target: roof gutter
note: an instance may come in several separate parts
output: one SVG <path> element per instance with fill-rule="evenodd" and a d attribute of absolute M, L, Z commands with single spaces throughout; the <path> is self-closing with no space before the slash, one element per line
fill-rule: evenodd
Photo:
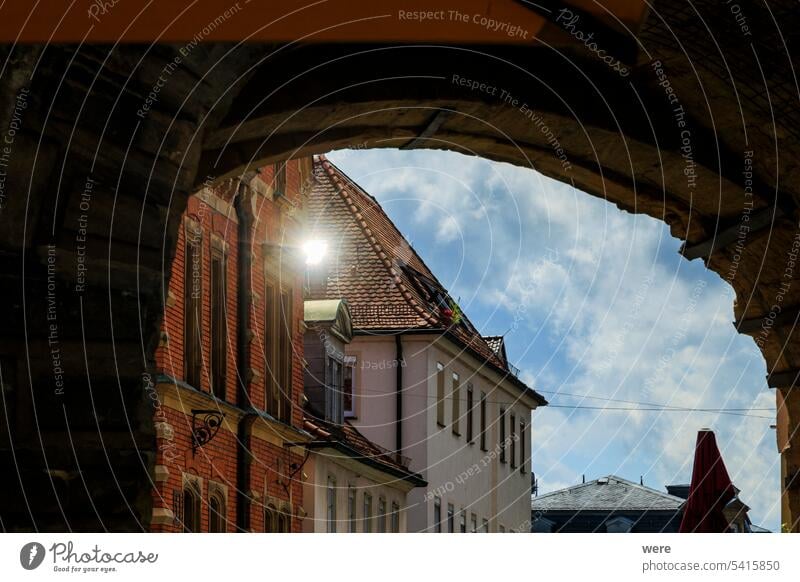
<path fill-rule="evenodd" d="M 365 455 L 342 442 L 337 440 L 314 440 L 301 445 L 309 449 L 329 448 L 337 450 L 358 461 L 383 472 L 388 473 L 402 480 L 410 483 L 415 487 L 423 487 L 428 485 L 427 481 L 418 474 L 410 471 L 406 471 Z"/>

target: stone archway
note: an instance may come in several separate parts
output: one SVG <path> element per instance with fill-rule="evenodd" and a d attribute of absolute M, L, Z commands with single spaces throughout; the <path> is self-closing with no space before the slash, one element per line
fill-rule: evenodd
<path fill-rule="evenodd" d="M 155 347 L 166 275 L 186 197 L 205 181 L 234 177 L 268 162 L 343 147 L 465 148 L 488 158 L 529 166 L 633 212 L 643 212 L 668 222 L 673 235 L 685 240 L 683 255 L 701 259 L 735 287 L 738 330 L 753 335 L 764 354 L 779 404 L 778 447 L 782 454 L 783 522 L 800 528 L 800 444 L 796 435 L 800 398 L 793 388 L 800 373 L 800 345 L 793 334 L 800 307 L 798 254 L 798 86 L 793 71 L 792 37 L 797 20 L 790 2 L 778 2 L 769 13 L 743 2 L 751 35 L 746 35 L 739 20 L 709 0 L 691 5 L 665 0 L 642 20 L 634 42 L 611 23 L 590 20 L 615 59 L 626 64 L 624 76 L 567 28 L 549 45 L 402 44 L 237 44 L 126 46 L 20 46 L 3 48 L 2 127 L 15 128 L 3 185 L 2 304 L 5 326 L 0 346 L 4 376 L 13 378 L 13 424 L 0 440 L 0 459 L 8 477 L 0 511 L 5 529 L 142 529 L 150 515 L 149 483 L 155 441 L 147 370 Z"/>

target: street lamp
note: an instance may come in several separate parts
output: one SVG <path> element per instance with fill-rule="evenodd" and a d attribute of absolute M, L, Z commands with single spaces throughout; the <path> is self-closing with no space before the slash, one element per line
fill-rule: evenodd
<path fill-rule="evenodd" d="M 309 240 L 303 243 L 301 248 L 304 256 L 306 265 L 311 266 L 319 265 L 327 253 L 327 242 L 323 240 L 318 240 Z"/>

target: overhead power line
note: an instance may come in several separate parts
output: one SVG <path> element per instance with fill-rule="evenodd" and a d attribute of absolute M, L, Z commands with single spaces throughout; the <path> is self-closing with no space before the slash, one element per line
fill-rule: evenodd
<path fill-rule="evenodd" d="M 718 408 L 696 407 L 684 407 L 666 404 L 619 399 L 597 396 L 541 390 L 536 391 L 557 396 L 591 399 L 609 402 L 634 405 L 629 407 L 606 406 L 596 406 L 576 404 L 559 404 L 549 403 L 545 408 L 610 411 L 676 412 L 691 413 L 712 413 L 770 420 L 774 420 L 775 408 Z M 430 401 L 435 401 L 437 397 L 415 394 L 405 394 L 406 398 L 421 398 Z M 391 394 L 381 391 L 362 388 L 360 392 L 368 392 L 382 396 Z M 486 398 L 486 402 L 492 404 L 509 404 L 505 401 L 498 401 Z M 749 414 L 752 412 L 772 412 L 773 416 Z M 475 404 L 480 402 L 476 397 Z"/>

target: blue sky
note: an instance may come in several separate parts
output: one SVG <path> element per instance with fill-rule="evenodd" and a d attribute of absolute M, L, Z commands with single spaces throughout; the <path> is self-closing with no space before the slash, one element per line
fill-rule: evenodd
<path fill-rule="evenodd" d="M 533 467 L 543 493 L 611 473 L 664 491 L 664 484 L 689 482 L 697 430 L 706 426 L 714 430 L 727 467 L 754 522 L 775 531 L 780 528 L 779 461 L 773 429 L 775 394 L 766 387 L 764 362 L 752 339 L 733 330 L 733 290 L 699 261 L 688 262 L 677 254 L 680 243 L 659 220 L 620 211 L 613 205 L 526 169 L 449 152 L 431 151 L 370 150 L 333 152 L 329 158 L 377 199 L 483 335 L 505 334 L 509 359 L 522 370 L 522 378 L 544 394 L 552 405 L 534 412 L 532 436 Z M 748 409 L 744 416 L 712 412 L 618 411 L 585 407 L 642 407 L 631 402 L 685 408 Z"/>

